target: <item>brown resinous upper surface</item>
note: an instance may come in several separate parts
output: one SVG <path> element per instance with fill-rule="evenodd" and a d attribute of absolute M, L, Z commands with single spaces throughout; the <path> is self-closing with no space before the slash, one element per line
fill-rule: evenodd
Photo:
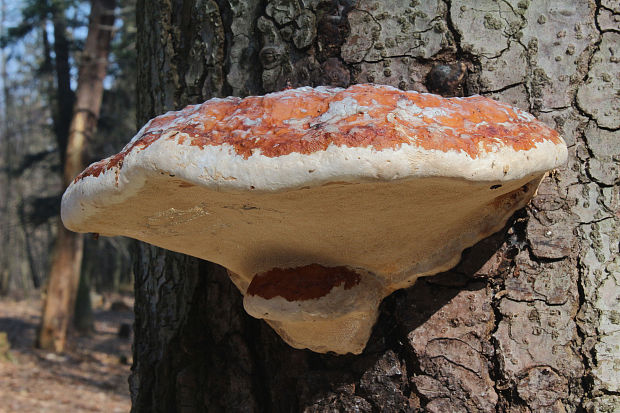
<path fill-rule="evenodd" d="M 308 154 L 324 150 L 331 145 L 351 147 L 371 147 L 377 150 L 396 148 L 402 144 L 416 145 L 427 150 L 454 151 L 463 152 L 473 159 L 498 147 L 509 147 L 517 151 L 530 149 L 546 140 L 558 144 L 562 142 L 558 133 L 527 113 L 481 96 L 462 98 L 444 98 L 434 95 L 396 89 L 392 87 L 364 84 L 342 89 L 324 87 L 291 89 L 262 96 L 253 96 L 242 99 L 233 97 L 210 100 L 202 104 L 189 106 L 179 111 L 166 113 L 151 120 L 120 153 L 93 164 L 77 177 L 76 181 L 87 176 L 99 176 L 103 171 L 117 167 L 121 169 L 125 156 L 130 152 L 144 149 L 161 136 L 198 147 L 228 145 L 238 155 L 247 158 L 257 151 L 268 157 L 276 157 L 292 153 Z"/>
<path fill-rule="evenodd" d="M 360 275 L 345 267 L 327 267 L 317 264 L 313 264 L 291 269 L 275 268 L 265 273 L 259 274 L 254 277 L 246 293 L 250 295 L 256 295 L 268 299 L 280 296 L 289 301 L 301 301 L 321 298 L 329 293 L 333 288 L 343 284 L 345 290 L 349 290 L 360 283 Z"/>

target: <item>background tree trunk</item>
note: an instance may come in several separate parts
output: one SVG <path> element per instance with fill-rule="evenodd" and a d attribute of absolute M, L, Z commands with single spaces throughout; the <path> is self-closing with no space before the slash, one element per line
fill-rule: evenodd
<path fill-rule="evenodd" d="M 10 222 L 9 209 L 11 194 L 12 177 L 11 146 L 9 138 L 10 130 L 8 105 L 10 98 L 6 60 L 6 52 L 4 48 L 0 51 L 0 77 L 2 84 L 1 98 L 3 103 L 2 112 L 0 115 L 2 122 L 0 129 L 2 156 L 0 163 L 7 171 L 0 174 L 0 186 L 2 189 L 0 195 L 0 212 L 2 217 L 2 221 L 0 227 L 4 229 L 0 235 L 0 242 L 4 245 L 9 245 L 11 240 L 10 231 L 6 230 L 9 226 Z M 0 292 L 8 290 L 9 272 L 9 256 L 4 252 L 0 252 Z M 6 0 L 0 1 L 0 32 L 4 34 L 6 15 Z"/>
<path fill-rule="evenodd" d="M 616 92 L 620 86 L 618 7 L 608 0 L 491 1 L 469 2 L 464 1 L 230 0 L 141 0 L 138 5 L 138 121 L 140 126 L 155 115 L 217 96 L 259 94 L 299 85 L 338 85 L 371 82 L 448 95 L 484 94 L 532 112 L 564 135 L 571 155 L 568 164 L 545 179 L 531 205 L 516 213 L 504 230 L 465 251 L 462 262 L 452 271 L 419 280 L 413 287 L 396 292 L 384 300 L 379 321 L 364 353 L 358 356 L 321 355 L 288 347 L 267 325 L 244 314 L 241 297 L 220 266 L 137 243 L 134 365 L 130 383 L 134 412 L 254 411 L 275 412 L 302 411 L 560 412 L 611 411 L 620 405 L 619 316 L 615 307 L 620 296 L 618 165 L 620 158 L 620 117 Z"/>
<path fill-rule="evenodd" d="M 92 0 L 90 20 L 87 38 L 81 58 L 76 101 L 65 147 L 63 184 L 65 188 L 84 167 L 84 151 L 88 141 L 95 132 L 103 95 L 103 86 L 113 32 L 115 0 Z M 41 348 L 60 351 L 64 348 L 67 329 L 72 318 L 80 276 L 83 248 L 83 239 L 81 235 L 66 230 L 60 221 L 54 250 L 38 340 L 38 344 Z"/>
<path fill-rule="evenodd" d="M 73 115 L 73 111 L 75 100 L 75 94 L 71 88 L 71 66 L 69 61 L 70 49 L 70 43 L 68 39 L 66 10 L 68 5 L 66 1 L 57 1 L 52 4 L 52 18 L 54 42 L 53 47 L 55 58 L 54 60 L 56 79 L 55 99 L 56 105 L 53 115 L 54 134 L 56 138 L 61 160 L 61 165 L 65 165 L 69 135 Z"/>

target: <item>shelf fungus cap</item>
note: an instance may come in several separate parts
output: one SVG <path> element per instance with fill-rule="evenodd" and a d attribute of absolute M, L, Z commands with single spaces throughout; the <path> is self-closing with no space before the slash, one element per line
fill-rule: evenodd
<path fill-rule="evenodd" d="M 389 86 L 357 85 L 347 89 L 305 87 L 255 97 L 215 99 L 160 116 L 148 122 L 119 154 L 91 165 L 75 179 L 63 196 L 61 215 L 65 226 L 73 231 L 127 236 L 224 265 L 244 297 L 244 306 L 251 315 L 265 319 L 291 346 L 323 352 L 360 353 L 374 324 L 381 299 L 394 290 L 412 285 L 418 277 L 446 270 L 458 263 L 462 250 L 502 228 L 513 212 L 528 203 L 545 172 L 564 164 L 568 154 L 562 137 L 526 112 L 479 96 L 446 99 L 438 96 L 398 90 Z"/>

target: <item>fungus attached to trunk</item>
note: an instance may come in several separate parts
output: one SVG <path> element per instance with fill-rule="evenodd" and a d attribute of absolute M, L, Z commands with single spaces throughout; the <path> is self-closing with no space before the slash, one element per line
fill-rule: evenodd
<path fill-rule="evenodd" d="M 445 99 L 434 95 L 405 92 L 388 86 L 358 85 L 345 89 L 321 87 L 292 89 L 259 97 L 215 99 L 152 119 L 119 154 L 91 165 L 75 179 L 62 198 L 62 220 L 69 230 L 126 236 L 224 265 L 244 297 L 244 306 L 252 316 L 265 319 L 292 346 L 321 352 L 360 353 L 369 337 L 382 298 L 397 289 L 411 286 L 419 276 L 445 271 L 457 263 L 463 250 L 501 228 L 512 214 L 528 202 L 545 172 L 561 165 L 567 158 L 566 144 L 558 134 L 527 113 L 480 96 Z"/>

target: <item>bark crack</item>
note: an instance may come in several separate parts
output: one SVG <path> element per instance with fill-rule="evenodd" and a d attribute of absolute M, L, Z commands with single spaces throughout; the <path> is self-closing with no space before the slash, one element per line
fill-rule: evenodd
<path fill-rule="evenodd" d="M 587 333 L 582 327 L 578 319 L 580 314 L 586 311 L 587 300 L 583 284 L 584 276 L 584 270 L 583 265 L 577 265 L 577 271 L 578 277 L 577 281 L 578 307 L 577 311 L 573 318 L 576 326 L 576 331 L 581 342 L 580 345 L 580 357 L 586 372 L 581 379 L 581 385 L 583 390 L 586 395 L 591 393 L 594 383 L 594 379 L 592 375 L 592 366 L 590 361 L 595 359 L 594 347 L 590 348 L 589 357 L 586 354 L 585 344 L 588 337 Z M 579 407 L 585 411 L 585 405 L 586 397 L 582 397 L 580 401 Z M 578 263 L 581 261 L 578 257 Z"/>
<path fill-rule="evenodd" d="M 458 366 L 474 374 L 479 378 L 482 378 L 480 374 L 471 368 L 458 362 L 447 357 L 443 355 L 439 355 L 441 356 L 435 356 L 430 358 L 431 360 L 442 359 L 446 361 L 451 364 Z"/>
<path fill-rule="evenodd" d="M 494 323 L 492 331 L 490 333 L 490 340 L 493 347 L 493 352 L 490 363 L 492 367 L 489 371 L 490 377 L 494 384 L 494 388 L 499 398 L 498 402 L 496 405 L 496 411 L 499 413 L 502 411 L 501 406 L 501 399 L 510 399 L 511 387 L 511 382 L 504 376 L 499 356 L 502 352 L 500 343 L 496 336 L 504 316 L 500 310 L 500 304 L 503 296 L 502 292 L 506 293 L 504 279 L 502 278 L 500 283 L 495 286 L 491 300 L 491 305 L 494 315 Z"/>
<path fill-rule="evenodd" d="M 518 83 L 513 83 L 502 87 L 502 88 L 491 90 L 486 90 L 479 92 L 483 95 L 498 93 L 501 93 L 519 86 L 523 86 L 525 82 L 516 82 Z"/>

